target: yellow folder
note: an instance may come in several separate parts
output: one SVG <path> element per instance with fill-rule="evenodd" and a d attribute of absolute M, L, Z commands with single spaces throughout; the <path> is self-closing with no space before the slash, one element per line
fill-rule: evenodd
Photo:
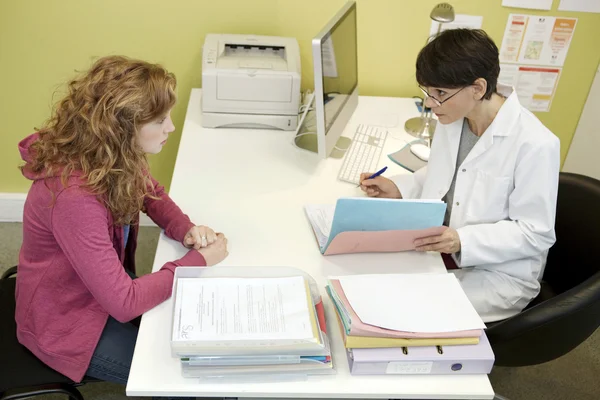
<path fill-rule="evenodd" d="M 357 348 L 393 348 L 417 346 L 439 346 L 462 345 L 473 345 L 479 343 L 479 338 L 475 337 L 459 338 L 419 338 L 415 339 L 393 338 L 370 337 L 352 336 L 346 334 L 338 314 L 336 313 L 337 321 L 343 336 L 345 347 L 350 349 Z"/>

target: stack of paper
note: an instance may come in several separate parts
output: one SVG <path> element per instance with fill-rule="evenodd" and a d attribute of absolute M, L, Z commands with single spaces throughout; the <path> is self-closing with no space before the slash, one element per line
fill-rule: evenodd
<path fill-rule="evenodd" d="M 329 279 L 327 291 L 335 306 L 339 324 L 350 361 L 356 357 L 381 360 L 394 357 L 398 352 L 408 356 L 408 360 L 420 352 L 427 354 L 443 354 L 443 346 L 463 346 L 464 351 L 475 348 L 484 347 L 487 355 L 492 354 L 483 332 L 485 325 L 469 301 L 456 278 L 453 274 L 387 274 L 383 275 L 356 275 Z M 428 345 L 432 350 L 410 350 Z"/>
<path fill-rule="evenodd" d="M 274 373 L 321 373 L 333 370 L 323 319 L 322 303 L 314 304 L 307 282 L 303 276 L 276 278 L 178 278 L 175 287 L 175 305 L 171 346 L 173 354 L 181 359 L 183 375 L 187 377 L 206 377 L 226 375 L 241 375 Z"/>

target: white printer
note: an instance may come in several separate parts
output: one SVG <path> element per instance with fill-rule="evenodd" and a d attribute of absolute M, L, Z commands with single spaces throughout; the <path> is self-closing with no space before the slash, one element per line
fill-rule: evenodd
<path fill-rule="evenodd" d="M 232 34 L 207 34 L 203 49 L 202 82 L 202 126 L 211 128 L 220 127 L 268 128 L 288 130 L 296 130 L 300 103 L 301 68 L 299 48 L 297 40 L 292 38 Z"/>

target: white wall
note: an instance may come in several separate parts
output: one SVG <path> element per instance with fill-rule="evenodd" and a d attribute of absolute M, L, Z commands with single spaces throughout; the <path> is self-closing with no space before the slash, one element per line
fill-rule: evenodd
<path fill-rule="evenodd" d="M 0 193 L 0 222 L 23 222 L 23 210 L 27 194 L 25 193 Z M 148 216 L 143 213 L 140 213 L 140 226 L 156 226 L 152 220 Z"/>
<path fill-rule="evenodd" d="M 598 68 L 596 75 L 587 99 L 568 153 L 563 166 L 563 171 L 577 173 L 600 179 L 600 68 Z"/>

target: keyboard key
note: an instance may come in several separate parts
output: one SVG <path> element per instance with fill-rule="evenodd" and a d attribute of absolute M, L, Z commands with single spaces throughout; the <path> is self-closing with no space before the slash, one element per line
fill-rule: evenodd
<path fill-rule="evenodd" d="M 388 131 L 376 127 L 359 124 L 356 129 L 353 139 L 350 146 L 346 152 L 338 177 L 339 180 L 351 183 L 358 184 L 360 179 L 361 172 L 375 171 L 387 137 Z"/>

